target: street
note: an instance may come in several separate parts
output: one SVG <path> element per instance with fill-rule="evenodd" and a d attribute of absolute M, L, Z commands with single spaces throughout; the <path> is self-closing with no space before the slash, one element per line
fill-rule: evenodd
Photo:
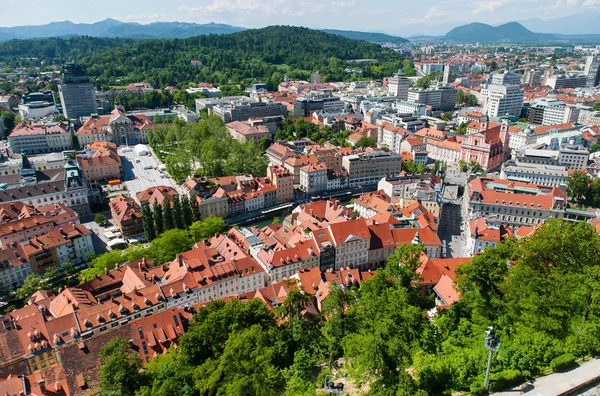
<path fill-rule="evenodd" d="M 157 169 L 160 163 L 152 156 L 137 156 L 134 150 L 130 150 L 119 149 L 119 155 L 121 155 L 124 179 L 123 183 L 133 198 L 139 192 L 151 187 L 160 186 L 176 187 L 171 178 L 167 177 L 166 173 L 160 173 Z"/>
<path fill-rule="evenodd" d="M 466 242 L 464 236 L 462 213 L 462 208 L 459 203 L 459 199 L 453 201 L 444 203 L 438 231 L 438 234 L 441 240 L 446 240 L 447 245 L 446 252 L 446 257 L 467 257 L 466 246 Z"/>
<path fill-rule="evenodd" d="M 588 361 L 582 363 L 577 367 L 569 371 L 562 373 L 556 373 L 535 379 L 532 384 L 524 384 L 505 391 L 493 394 L 496 396 L 510 396 L 520 394 L 530 394 L 533 396 L 554 396 L 576 394 L 581 394 L 585 391 L 586 386 L 597 382 L 600 378 L 600 359 L 593 358 Z M 593 392 L 587 393 L 593 395 Z M 580 389 L 582 393 L 578 393 Z"/>

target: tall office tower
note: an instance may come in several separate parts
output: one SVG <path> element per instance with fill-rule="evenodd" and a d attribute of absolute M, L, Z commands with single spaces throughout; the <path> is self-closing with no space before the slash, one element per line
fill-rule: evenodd
<path fill-rule="evenodd" d="M 397 98 L 404 101 L 408 100 L 408 95 L 409 81 L 407 77 L 402 73 L 400 73 L 388 78 L 388 94 Z"/>
<path fill-rule="evenodd" d="M 511 69 L 503 73 L 493 74 L 488 80 L 488 84 L 503 85 L 521 85 L 521 75 L 514 73 Z"/>
<path fill-rule="evenodd" d="M 316 73 L 312 73 L 310 77 L 312 85 L 313 84 L 322 84 L 323 80 L 322 76 L 319 71 L 314 72 Z"/>
<path fill-rule="evenodd" d="M 588 56 L 586 59 L 586 65 L 585 63 L 584 73 L 587 78 L 587 82 L 585 86 L 590 87 L 600 86 L 600 60 L 595 56 Z"/>
<path fill-rule="evenodd" d="M 63 82 L 58 87 L 63 109 L 63 115 L 68 119 L 82 117 L 97 113 L 96 94 L 95 89 L 88 76 L 86 66 L 81 64 L 66 64 L 62 67 L 63 77 Z"/>
<path fill-rule="evenodd" d="M 486 85 L 481 89 L 481 96 L 484 102 L 484 113 L 491 117 L 499 117 L 509 115 L 519 117 L 523 106 L 524 96 L 524 92 L 520 87 L 521 76 L 510 71 L 507 71 L 501 74 L 495 74 L 491 77 Z"/>

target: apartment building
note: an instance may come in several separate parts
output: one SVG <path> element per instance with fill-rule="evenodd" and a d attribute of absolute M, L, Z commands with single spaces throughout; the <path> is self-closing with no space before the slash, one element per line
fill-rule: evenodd
<path fill-rule="evenodd" d="M 267 177 L 272 183 L 276 188 L 276 202 L 284 202 L 291 201 L 294 196 L 294 179 L 293 174 L 283 167 L 275 165 L 276 166 L 269 166 L 267 169 Z"/>
<path fill-rule="evenodd" d="M 357 268 L 364 267 L 368 267 L 368 255 L 370 240 L 371 236 L 365 219 L 361 218 L 359 219 L 346 221 L 341 223 L 330 223 L 327 227 L 313 231 L 312 236 L 319 252 L 331 247 L 335 248 L 335 265 L 333 269 L 336 270 L 345 267 Z"/>
<path fill-rule="evenodd" d="M 126 237 L 143 234 L 144 232 L 142 218 L 141 207 L 134 199 L 123 195 L 119 195 L 111 200 L 109 204 L 111 212 L 112 218 L 119 229 L 123 237 Z"/>
<path fill-rule="evenodd" d="M 555 90 L 566 88 L 582 88 L 586 87 L 587 81 L 587 75 L 581 75 L 573 74 L 569 75 L 559 74 L 558 75 L 548 76 L 545 80 L 545 85 L 550 87 Z"/>
<path fill-rule="evenodd" d="M 348 181 L 349 187 L 363 186 L 368 185 L 376 185 L 382 177 L 399 174 L 401 171 L 401 157 L 397 154 L 392 152 L 376 151 L 361 153 L 342 157 L 342 166 L 348 173 Z"/>
<path fill-rule="evenodd" d="M 87 216 L 91 214 L 89 206 L 87 183 L 82 171 L 78 167 L 76 163 L 70 160 L 65 164 L 63 169 L 48 171 L 37 171 L 25 154 L 22 158 L 21 177 L 18 184 L 13 184 L 0 191 L 0 203 L 22 202 L 37 208 L 45 205 L 63 203 L 76 212 L 80 216 Z M 49 177 L 51 181 L 47 181 Z"/>
<path fill-rule="evenodd" d="M 9 147 L 13 153 L 19 153 L 36 154 L 68 150 L 72 148 L 72 138 L 67 123 L 49 124 L 43 124 L 21 123 L 12 132 L 8 137 Z"/>
<path fill-rule="evenodd" d="M 346 105 L 340 98 L 329 93 L 310 92 L 303 97 L 296 99 L 294 103 L 294 111 L 293 113 L 295 118 L 304 117 L 309 117 L 313 115 L 313 113 L 338 113 L 342 112 L 346 109 Z"/>
<path fill-rule="evenodd" d="M 520 87 L 520 76 L 509 70 L 501 74 L 492 75 L 489 81 L 481 90 L 481 97 L 483 101 L 483 112 L 490 117 L 502 117 L 508 115 L 519 117 L 523 106 L 524 92 Z"/>
<path fill-rule="evenodd" d="M 527 114 L 528 122 L 532 124 L 547 126 L 548 125 L 554 125 L 577 122 L 579 115 L 579 109 L 572 106 L 568 106 L 563 102 L 559 100 L 536 99 L 529 108 Z"/>
<path fill-rule="evenodd" d="M 565 167 L 561 165 L 552 165 L 544 164 L 544 165 L 522 162 L 518 159 L 514 160 L 503 163 L 500 175 L 500 179 L 526 182 L 535 184 L 559 187 L 564 187 L 566 185 L 569 174 Z"/>
<path fill-rule="evenodd" d="M 435 160 L 439 160 L 451 164 L 456 164 L 460 161 L 462 153 L 462 148 L 461 144 L 454 139 L 449 139 L 441 141 L 432 139 L 426 139 L 426 150 L 430 159 Z"/>
<path fill-rule="evenodd" d="M 587 56 L 583 74 L 586 76 L 586 87 L 595 87 L 600 85 L 600 60 L 598 56 Z"/>
<path fill-rule="evenodd" d="M 388 77 L 387 82 L 388 80 L 388 93 L 389 95 L 399 99 L 401 101 L 408 101 L 409 82 L 408 78 L 402 73 L 399 73 L 392 77 Z"/>
<path fill-rule="evenodd" d="M 288 112 L 287 108 L 284 104 L 276 102 L 249 102 L 244 100 L 244 101 L 225 102 L 219 104 L 213 105 L 209 112 L 221 118 L 225 124 L 237 121 L 245 121 L 253 118 L 257 118 L 279 116 L 287 116 Z"/>
<path fill-rule="evenodd" d="M 445 111 L 454 109 L 456 105 L 456 99 L 457 91 L 454 87 L 446 86 L 435 87 L 431 89 L 409 88 L 407 101 L 431 106 L 432 110 Z"/>
<path fill-rule="evenodd" d="M 250 141 L 256 144 L 262 139 L 264 138 L 271 139 L 271 132 L 267 127 L 263 125 L 259 125 L 255 127 L 244 123 L 239 121 L 236 121 L 225 124 L 228 132 L 232 138 L 242 142 Z"/>
<path fill-rule="evenodd" d="M 328 173 L 328 169 L 327 165 L 321 162 L 314 164 L 310 164 L 300 168 L 300 189 L 306 193 L 311 194 L 323 191 L 327 189 Z"/>
<path fill-rule="evenodd" d="M 78 264 L 84 260 L 87 255 L 94 251 L 91 233 L 87 228 L 79 224 L 71 224 L 61 228 L 56 228 L 43 235 L 32 238 L 27 241 L 21 243 L 23 251 L 27 260 L 31 265 L 33 272 L 42 274 L 51 267 L 60 266 L 68 262 L 74 264 Z"/>
<path fill-rule="evenodd" d="M 408 130 L 400 127 L 396 127 L 388 123 L 384 123 L 378 126 L 377 145 L 380 148 L 386 148 L 396 153 L 400 153 L 401 152 L 400 148 L 402 141 L 408 134 Z"/>
<path fill-rule="evenodd" d="M 468 232 L 466 240 L 467 254 L 470 256 L 483 252 L 487 248 L 493 248 L 504 239 L 515 235 L 511 228 L 492 220 L 482 217 L 468 221 Z"/>
<path fill-rule="evenodd" d="M 426 115 L 427 111 L 426 105 L 422 103 L 418 103 L 407 101 L 397 101 L 394 106 L 398 114 L 409 114 L 417 117 L 421 117 Z"/>
<path fill-rule="evenodd" d="M 99 141 L 87 145 L 84 153 L 77 156 L 77 162 L 88 182 L 100 182 L 105 183 L 110 180 L 121 179 L 122 175 L 121 159 L 117 151 L 117 147 L 114 143 L 105 141 Z"/>

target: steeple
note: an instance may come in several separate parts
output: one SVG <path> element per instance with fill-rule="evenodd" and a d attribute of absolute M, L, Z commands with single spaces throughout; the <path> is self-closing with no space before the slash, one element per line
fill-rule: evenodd
<path fill-rule="evenodd" d="M 65 181 L 67 190 L 74 188 L 83 187 L 85 186 L 85 181 L 81 172 L 79 168 L 73 159 L 69 158 L 65 166 Z"/>
<path fill-rule="evenodd" d="M 411 242 L 412 245 L 418 245 L 422 243 L 420 239 L 419 232 L 417 231 L 412 241 Z"/>

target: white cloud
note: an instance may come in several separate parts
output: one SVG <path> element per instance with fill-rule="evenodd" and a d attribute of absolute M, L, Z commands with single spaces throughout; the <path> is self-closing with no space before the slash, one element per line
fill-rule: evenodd
<path fill-rule="evenodd" d="M 233 22 L 251 25 L 286 23 L 306 25 L 306 21 L 302 22 L 293 20 L 296 18 L 310 15 L 313 22 L 324 15 L 344 9 L 349 10 L 359 6 L 357 0 L 211 0 L 208 4 L 197 6 L 183 6 L 178 9 L 185 13 L 188 19 L 194 20 L 203 19 L 220 19 L 226 22 Z"/>
<path fill-rule="evenodd" d="M 494 0 L 490 1 L 481 2 L 477 3 L 477 7 L 472 10 L 470 14 L 476 15 L 490 13 L 494 12 L 501 7 L 505 6 L 511 2 L 498 0 Z"/>
<path fill-rule="evenodd" d="M 444 10 L 440 9 L 438 6 L 434 6 L 429 8 L 427 13 L 423 18 L 427 20 L 434 19 L 436 19 L 445 14 Z"/>
<path fill-rule="evenodd" d="M 151 14 L 146 14 L 128 15 L 120 18 L 118 18 L 124 22 L 150 23 L 152 22 L 163 21 L 167 18 L 167 15 L 163 13 L 155 13 Z"/>

